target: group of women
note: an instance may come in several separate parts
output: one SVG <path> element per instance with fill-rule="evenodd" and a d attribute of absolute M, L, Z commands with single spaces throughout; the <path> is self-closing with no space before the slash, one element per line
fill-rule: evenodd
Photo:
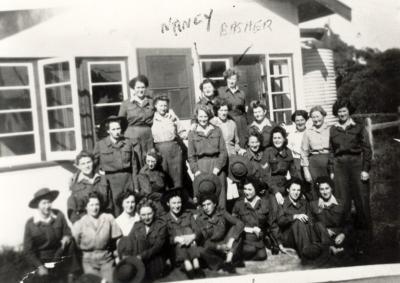
<path fill-rule="evenodd" d="M 182 128 L 165 95 L 150 98 L 145 94 L 149 83 L 145 76 L 140 75 L 129 82 L 134 95 L 122 104 L 118 116 L 109 117 L 103 124 L 108 136 L 96 144 L 93 153 L 81 152 L 76 159 L 77 172 L 70 183 L 71 195 L 68 200 L 68 217 L 72 224 L 71 231 L 61 211 L 51 209 L 51 203 L 57 196 L 58 192 L 43 188 L 37 192 L 29 205 L 38 213 L 28 221 L 25 229 L 24 248 L 36 270 L 39 281 L 55 273 L 48 263 L 55 262 L 58 269 L 62 267 L 75 277 L 81 268 L 86 273 L 95 274 L 109 282 L 131 282 L 125 277 L 124 281 L 113 272 L 115 260 L 126 263 L 128 258 L 134 258 L 144 264 L 146 281 L 164 276 L 169 268 L 180 265 L 189 278 L 200 278 L 205 276 L 203 268 L 232 272 L 246 260 L 267 260 L 267 247 L 275 254 L 296 251 L 302 260 L 314 260 L 326 251 L 336 254 L 342 253 L 351 230 L 351 203 L 356 207 L 356 222 L 358 230 L 365 232 L 365 241 L 370 233 L 368 173 L 371 161 L 371 149 L 364 127 L 349 117 L 355 110 L 348 100 L 340 99 L 333 105 L 333 112 L 338 118 L 338 122 L 330 127 L 325 121 L 326 111 L 319 105 L 309 111 L 297 110 L 292 115 L 293 127 L 279 126 L 268 118 L 266 105 L 259 101 L 250 103 L 254 121 L 247 124 L 245 93 L 238 88 L 239 74 L 230 68 L 224 73 L 227 83 L 227 89 L 218 94 L 212 80 L 204 79 L 200 86 L 202 96 L 195 108 L 195 117 L 188 132 Z M 185 161 L 187 160 L 194 182 L 189 184 L 185 175 Z M 311 127 L 306 127 L 309 116 L 313 122 Z M 187 138 L 187 153 L 182 145 Z M 68 262 L 59 260 L 68 256 Z"/>

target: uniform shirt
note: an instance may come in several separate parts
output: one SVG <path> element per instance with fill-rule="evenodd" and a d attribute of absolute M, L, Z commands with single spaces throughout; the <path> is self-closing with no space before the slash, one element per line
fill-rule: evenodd
<path fill-rule="evenodd" d="M 153 138 L 155 143 L 173 141 L 183 130 L 179 125 L 179 119 L 176 115 L 173 110 L 170 109 L 168 113 L 163 116 L 156 112 L 154 115 L 152 129 L 151 127 Z"/>
<path fill-rule="evenodd" d="M 326 227 L 330 229 L 336 233 L 336 235 L 342 233 L 347 234 L 350 229 L 350 222 L 347 218 L 345 212 L 342 200 L 336 199 L 333 195 L 330 201 L 326 202 L 320 198 L 310 203 L 310 208 L 313 219 L 317 222 L 322 222 Z"/>
<path fill-rule="evenodd" d="M 229 114 L 233 116 L 236 116 L 245 114 L 245 93 L 238 88 L 234 89 L 226 88 L 224 92 L 223 90 L 220 94 L 221 99 L 222 99 L 228 102 L 232 107 L 232 109 Z"/>
<path fill-rule="evenodd" d="M 221 170 L 226 164 L 227 160 L 227 152 L 225 142 L 220 128 L 209 125 L 212 127 L 207 134 L 203 134 L 205 133 L 196 129 L 201 127 L 197 125 L 195 129 L 190 132 L 188 138 L 188 159 L 191 171 L 195 173 L 199 170 L 198 167 L 197 160 L 203 157 L 213 157 L 217 158 L 217 168 Z"/>
<path fill-rule="evenodd" d="M 193 214 L 189 212 L 185 211 L 178 216 L 174 215 L 170 212 L 163 215 L 162 219 L 166 224 L 168 232 L 169 237 L 169 241 L 171 245 L 175 245 L 174 241 L 175 237 L 180 236 L 186 235 L 195 234 L 197 239 L 199 239 L 201 235 L 200 231 L 198 230 L 196 222 Z"/>
<path fill-rule="evenodd" d="M 310 209 L 308 203 L 305 199 L 301 199 L 301 197 L 297 202 L 293 202 L 288 196 L 284 198 L 284 202 L 282 206 L 279 206 L 278 211 L 277 221 L 279 226 L 281 230 L 285 230 L 290 227 L 290 225 L 296 220 L 292 217 L 296 214 L 305 214 L 311 217 L 311 216 Z M 311 221 L 311 218 L 310 219 L 309 221 Z"/>
<path fill-rule="evenodd" d="M 25 226 L 23 249 L 25 255 L 30 263 L 36 268 L 44 264 L 46 259 L 49 260 L 54 256 L 56 252 L 61 246 L 61 239 L 65 236 L 71 236 L 71 232 L 69 227 L 62 212 L 58 210 L 52 209 L 51 214 L 49 219 L 44 221 L 36 216 L 29 219 Z"/>
<path fill-rule="evenodd" d="M 166 177 L 164 173 L 156 168 L 156 169 L 152 170 L 151 171 L 147 165 L 145 165 L 140 171 L 138 177 L 139 184 L 140 190 L 140 194 L 143 196 L 154 196 L 159 195 L 160 198 L 161 194 L 165 192 L 166 186 Z"/>
<path fill-rule="evenodd" d="M 263 141 L 261 147 L 264 148 L 268 147 L 270 142 L 271 134 L 272 129 L 276 126 L 278 125 L 272 121 L 268 120 L 270 119 L 265 118 L 261 123 L 256 123 L 258 122 L 254 121 L 248 126 L 248 132 L 255 129 L 256 130 L 262 135 L 263 139 Z"/>
<path fill-rule="evenodd" d="M 267 182 L 269 172 L 268 169 L 268 164 L 267 155 L 266 155 L 264 150 L 260 150 L 259 152 L 255 153 L 248 148 L 245 153 L 244 156 L 249 159 L 251 163 L 253 166 L 253 172 L 251 175 L 256 178 L 264 184 L 268 183 Z"/>
<path fill-rule="evenodd" d="M 122 116 L 127 118 L 129 126 L 151 126 L 153 121 L 154 111 L 153 104 L 153 100 L 149 98 L 145 98 L 140 106 L 139 102 L 134 99 L 131 101 L 129 100 L 123 101 L 120 107 L 118 116 Z"/>
<path fill-rule="evenodd" d="M 239 138 L 236 124 L 233 120 L 229 119 L 228 119 L 224 122 L 220 119 L 217 117 L 215 117 L 209 122 L 221 129 L 223 137 L 225 141 L 227 150 L 229 155 L 233 155 L 237 153 L 240 149 L 239 142 Z"/>
<path fill-rule="evenodd" d="M 124 211 L 116 218 L 116 221 L 122 232 L 123 237 L 124 236 L 128 236 L 132 228 L 136 222 L 140 221 L 140 218 L 138 214 L 137 213 L 133 216 L 130 215 Z"/>
<path fill-rule="evenodd" d="M 96 220 L 91 217 L 87 215 L 83 216 L 81 219 L 74 223 L 72 230 L 73 231 L 73 235 L 78 245 L 82 251 L 104 251 L 109 249 L 110 244 L 112 240 L 117 239 L 122 236 L 122 232 L 120 228 L 112 215 L 107 213 L 101 213 Z"/>
<path fill-rule="evenodd" d="M 345 129 L 338 123 L 330 128 L 330 144 L 335 158 L 345 154 L 355 155 L 362 154 L 362 171 L 369 171 L 371 167 L 371 163 L 372 155 L 371 145 L 369 141 L 367 132 L 364 126 L 351 120 Z"/>
<path fill-rule="evenodd" d="M 270 206 L 268 200 L 259 198 L 261 197 L 256 196 L 254 206 L 246 199 L 242 199 L 236 202 L 232 210 L 232 214 L 240 219 L 244 223 L 245 227 L 253 228 L 254 227 L 259 227 L 265 234 L 267 227 L 268 229 L 271 225 L 270 210 Z"/>
<path fill-rule="evenodd" d="M 289 131 L 288 136 L 288 143 L 287 147 L 292 151 L 293 158 L 298 159 L 300 159 L 301 155 L 301 148 L 303 137 L 305 133 L 306 130 L 300 131 L 295 128 L 291 131 Z"/>
<path fill-rule="evenodd" d="M 330 138 L 330 128 L 325 122 L 319 129 L 314 126 L 310 127 L 312 128 L 307 129 L 303 137 L 301 148 L 301 166 L 305 167 L 309 167 L 309 159 L 308 159 L 311 154 L 317 154 L 330 153 L 329 136 Z"/>
<path fill-rule="evenodd" d="M 86 212 L 86 199 L 90 192 L 96 192 L 100 195 L 102 199 L 102 203 L 108 207 L 109 199 L 109 195 L 108 188 L 106 180 L 99 175 L 95 174 L 92 179 L 85 177 L 79 170 L 72 178 L 70 188 L 72 194 L 68 197 L 67 204 L 67 211 L 68 217 L 72 223 L 73 223 L 80 219 Z"/>
<path fill-rule="evenodd" d="M 201 211 L 196 220 L 204 241 L 219 242 L 224 240 L 229 230 L 231 232 L 229 236 L 235 239 L 238 239 L 244 228 L 244 223 L 237 218 L 233 216 L 223 209 L 216 208 L 213 214 L 209 216 L 202 211 Z"/>

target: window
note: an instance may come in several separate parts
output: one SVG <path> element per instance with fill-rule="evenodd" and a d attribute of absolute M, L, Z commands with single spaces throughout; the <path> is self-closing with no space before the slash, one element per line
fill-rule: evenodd
<path fill-rule="evenodd" d="M 270 109 L 270 113 L 272 113 L 272 117 L 275 122 L 279 123 L 283 122 L 286 123 L 290 122 L 291 114 L 293 111 L 293 97 L 292 74 L 292 70 L 290 58 L 286 57 L 269 57 L 268 80 L 268 86 L 269 90 L 268 99 Z"/>
<path fill-rule="evenodd" d="M 202 79 L 207 78 L 209 78 L 215 81 L 217 89 L 226 86 L 226 83 L 223 75 L 224 71 L 230 68 L 230 62 L 228 58 L 224 59 L 220 58 L 216 59 L 210 59 L 206 58 L 208 59 L 200 59 L 200 60 Z"/>
<path fill-rule="evenodd" d="M 0 63 L 0 159 L 0 166 L 8 166 L 11 164 L 16 164 L 25 163 L 31 161 L 38 161 L 40 157 L 39 147 L 38 125 L 36 109 L 36 101 L 34 85 L 33 68 L 31 63 Z"/>
<path fill-rule="evenodd" d="M 73 159 L 77 153 L 81 148 L 81 132 L 76 77 L 75 63 L 73 59 L 66 60 L 60 59 L 48 59 L 39 61 L 39 78 L 43 116 L 44 139 L 45 143 L 46 156 L 48 160 L 65 159 Z"/>
<path fill-rule="evenodd" d="M 149 80 L 149 89 L 155 97 L 158 94 L 167 94 L 170 100 L 170 106 L 181 119 L 189 119 L 192 115 L 195 102 L 194 97 L 191 51 L 190 49 L 138 49 L 139 63 L 139 71 L 147 76 Z"/>
<path fill-rule="evenodd" d="M 96 130 L 98 131 L 101 122 L 111 115 L 118 115 L 121 102 L 128 98 L 127 81 L 125 65 L 125 62 L 119 61 L 88 61 L 88 69 L 89 87 L 92 99 L 93 111 L 93 119 Z"/>

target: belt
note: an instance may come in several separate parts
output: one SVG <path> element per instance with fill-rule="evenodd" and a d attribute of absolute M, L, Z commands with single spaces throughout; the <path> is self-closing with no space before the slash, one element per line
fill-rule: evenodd
<path fill-rule="evenodd" d="M 322 149 L 324 150 L 313 150 L 310 152 L 312 156 L 313 155 L 324 154 L 328 154 L 331 152 L 327 149 Z"/>
<path fill-rule="evenodd" d="M 105 174 L 110 175 L 108 174 L 123 173 L 132 173 L 132 169 L 130 166 L 129 168 L 125 168 L 120 170 L 112 171 L 105 171 Z"/>

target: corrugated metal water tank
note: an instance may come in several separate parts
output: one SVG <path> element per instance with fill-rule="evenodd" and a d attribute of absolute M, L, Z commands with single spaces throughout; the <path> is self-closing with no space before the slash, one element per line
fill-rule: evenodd
<path fill-rule="evenodd" d="M 332 123 L 337 120 L 332 114 L 332 106 L 337 98 L 337 94 L 335 81 L 334 62 L 332 50 L 319 48 L 321 49 L 302 49 L 303 67 L 304 92 L 305 104 L 307 110 L 316 105 L 320 105 L 327 111 L 328 115 L 326 118 L 328 123 Z"/>

